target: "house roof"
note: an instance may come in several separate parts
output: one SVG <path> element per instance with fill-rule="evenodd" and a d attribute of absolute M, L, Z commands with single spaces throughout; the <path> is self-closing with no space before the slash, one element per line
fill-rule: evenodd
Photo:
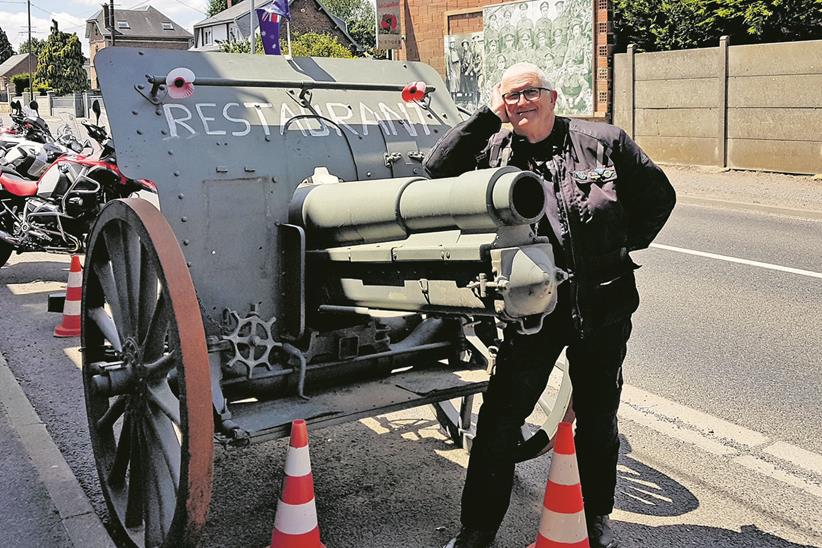
<path fill-rule="evenodd" d="M 27 59 L 29 55 L 32 55 L 33 65 L 36 66 L 37 62 L 36 57 L 31 54 L 25 53 L 17 54 L 10 57 L 0 65 L 0 76 L 7 74 L 11 70 L 17 67 L 19 64 Z"/>
<path fill-rule="evenodd" d="M 245 2 L 241 2 L 206 19 L 195 24 L 194 29 L 202 28 L 223 23 L 234 22 L 242 36 L 247 37 L 250 31 L 249 18 L 249 12 L 250 6 Z M 327 9 L 320 0 L 313 0 L 318 6 L 332 21 L 340 30 L 355 48 L 362 49 L 361 45 L 350 35 L 346 23 Z M 263 8 L 270 4 L 272 0 L 264 0 L 259 3 L 255 2 L 255 9 Z M 294 0 L 289 0 L 289 7 L 293 4 Z"/>
<path fill-rule="evenodd" d="M 118 26 L 114 29 L 116 38 L 124 38 L 141 39 L 145 38 L 156 39 L 193 39 L 192 34 L 150 5 L 133 10 L 115 9 L 115 19 L 116 23 L 127 22 L 129 28 L 122 28 Z M 103 10 L 99 10 L 96 14 L 87 20 L 86 38 L 90 38 L 89 26 L 96 23 L 99 33 L 106 37 L 110 35 L 110 31 L 105 26 L 105 18 Z M 163 28 L 163 23 L 171 23 L 172 28 L 168 30 Z"/>

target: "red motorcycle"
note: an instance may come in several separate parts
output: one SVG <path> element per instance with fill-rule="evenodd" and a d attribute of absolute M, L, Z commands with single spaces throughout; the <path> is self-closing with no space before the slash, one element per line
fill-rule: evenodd
<path fill-rule="evenodd" d="M 96 124 L 82 122 L 91 137 L 101 145 L 101 151 L 96 158 L 75 154 L 63 154 L 35 181 L 26 178 L 9 166 L 0 166 L 0 262 L 0 266 L 4 265 L 14 250 L 18 253 L 35 251 L 69 254 L 83 253 L 89 230 L 103 205 L 114 199 L 128 197 L 140 191 L 157 192 L 154 183 L 144 179 L 131 179 L 124 176 L 117 166 L 113 142 L 103 127 L 99 125 L 100 107 L 96 100 L 91 107 L 96 116 Z"/>

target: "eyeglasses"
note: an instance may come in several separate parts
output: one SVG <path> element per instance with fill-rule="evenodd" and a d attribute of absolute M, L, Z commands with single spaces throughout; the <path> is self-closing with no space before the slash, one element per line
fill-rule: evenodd
<path fill-rule="evenodd" d="M 505 103 L 512 105 L 519 103 L 520 96 L 524 96 L 527 102 L 533 101 L 539 98 L 543 90 L 548 91 L 552 91 L 548 88 L 537 87 L 539 88 L 529 88 L 521 91 L 505 93 L 502 97 Z"/>

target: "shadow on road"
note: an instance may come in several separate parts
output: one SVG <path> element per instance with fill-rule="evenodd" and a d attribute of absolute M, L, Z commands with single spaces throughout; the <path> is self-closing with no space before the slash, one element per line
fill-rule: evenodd
<path fill-rule="evenodd" d="M 748 525 L 742 526 L 739 532 L 721 528 L 693 525 L 680 525 L 660 526 L 656 527 L 624 522 L 615 521 L 614 525 L 619 537 L 621 548 L 636 548 L 652 546 L 696 546 L 703 548 L 814 548 L 810 545 L 797 544 L 761 530 L 754 525 Z M 659 539 L 656 543 L 653 539 Z"/>
<path fill-rule="evenodd" d="M 620 455 L 618 467 L 617 490 L 614 503 L 617 509 L 650 516 L 679 516 L 695 510 L 699 505 L 699 501 L 686 487 L 663 473 L 636 460 L 631 455 L 631 445 L 624 436 L 620 436 Z"/>

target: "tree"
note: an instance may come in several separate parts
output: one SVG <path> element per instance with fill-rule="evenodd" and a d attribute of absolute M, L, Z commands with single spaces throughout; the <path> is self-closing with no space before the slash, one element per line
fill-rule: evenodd
<path fill-rule="evenodd" d="M 4 30 L 0 27 L 0 63 L 4 62 L 10 57 L 15 54 L 12 47 Z"/>
<path fill-rule="evenodd" d="M 45 43 L 46 42 L 35 37 L 32 37 L 31 42 L 31 46 L 29 45 L 29 41 L 25 40 L 20 46 L 19 53 L 26 53 L 30 52 L 36 55 L 38 55 L 42 48 Z"/>
<path fill-rule="evenodd" d="M 76 34 L 60 32 L 54 20 L 49 37 L 45 42 L 38 56 L 38 66 L 35 76 L 35 88 L 37 83 L 46 85 L 57 93 L 61 94 L 88 89 L 88 78 L 84 66 L 84 58 L 82 53 L 80 40 Z"/>
<path fill-rule="evenodd" d="M 731 44 L 742 44 L 822 38 L 822 0 L 614 0 L 614 24 L 617 37 L 616 52 L 625 51 L 628 43 L 635 43 L 641 51 L 655 51 L 715 46 L 722 35 L 730 36 Z"/>
<path fill-rule="evenodd" d="M 350 50 L 333 36 L 326 34 L 308 33 L 292 36 L 293 57 L 325 57 L 350 58 L 354 56 Z M 228 53 L 250 53 L 250 46 L 248 40 L 234 42 L 220 42 L 221 51 Z M 255 54 L 264 55 L 261 37 L 258 33 L 256 39 Z M 288 54 L 288 44 L 285 36 L 281 35 L 280 45 L 282 54 Z"/>
<path fill-rule="evenodd" d="M 207 15 L 210 17 L 215 15 L 227 9 L 227 0 L 209 0 L 207 11 Z M 235 5 L 243 1 L 242 0 L 238 0 L 232 3 Z"/>
<path fill-rule="evenodd" d="M 304 33 L 292 39 L 293 57 L 324 57 L 351 58 L 354 56 L 349 49 L 338 41 L 335 37 L 327 34 L 309 33 Z M 281 50 L 284 54 L 289 52 L 287 42 L 281 38 Z"/>
<path fill-rule="evenodd" d="M 341 19 L 346 23 L 350 35 L 365 49 L 373 49 L 376 44 L 376 18 L 374 6 L 370 0 L 323 0 L 323 5 L 327 7 L 329 11 Z"/>

